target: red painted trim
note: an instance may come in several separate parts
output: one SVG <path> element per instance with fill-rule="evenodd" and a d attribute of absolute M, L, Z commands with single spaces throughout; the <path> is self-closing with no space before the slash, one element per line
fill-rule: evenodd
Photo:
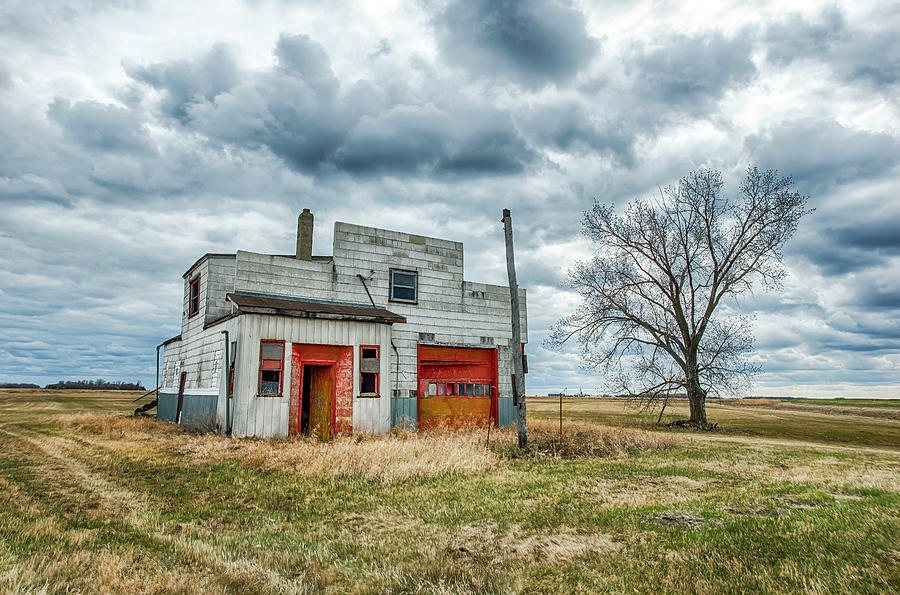
<path fill-rule="evenodd" d="M 388 298 L 389 302 L 413 305 L 418 305 L 418 292 L 419 288 L 418 277 L 418 271 L 398 268 L 389 268 L 389 293 Z M 415 290 L 415 300 L 411 301 L 407 300 L 399 300 L 393 299 L 393 272 L 397 272 L 410 273 L 416 275 Z"/>
<path fill-rule="evenodd" d="M 305 366 L 330 366 L 332 370 L 332 435 L 341 432 L 352 433 L 353 390 L 353 346 L 293 343 L 292 348 L 292 372 L 291 399 L 293 405 L 296 398 L 296 415 L 289 424 L 295 424 L 293 428 L 289 426 L 289 431 L 299 432 L 302 413 L 302 389 Z M 339 425 L 337 415 L 339 407 L 346 409 L 345 416 L 349 418 L 348 425 Z M 299 369 L 299 374 L 295 371 Z M 343 376 L 339 377 L 340 372 Z"/>
<path fill-rule="evenodd" d="M 362 372 L 360 372 L 360 387 L 359 396 L 362 398 L 380 398 L 380 372 L 375 373 L 375 393 L 362 393 Z M 380 347 L 377 345 L 359 345 L 359 358 L 362 359 L 363 349 L 374 349 L 376 358 L 379 358 L 379 364 L 380 362 Z"/>
<path fill-rule="evenodd" d="M 277 360 L 263 360 L 263 352 L 262 345 L 265 343 L 271 343 L 280 344 L 282 355 L 280 368 L 265 368 L 269 370 L 280 370 L 278 395 L 265 395 L 265 397 L 279 397 L 283 396 L 284 373 L 284 350 L 285 340 L 268 340 L 264 339 L 260 340 L 259 359 L 257 397 L 262 397 L 261 387 L 262 379 L 261 381 L 262 372 L 264 369 L 264 361 L 279 361 Z"/>
<path fill-rule="evenodd" d="M 198 275 L 192 278 L 189 283 L 189 294 L 188 317 L 190 318 L 198 314 L 200 309 L 200 273 Z M 194 289 L 196 286 L 196 309 L 195 306 L 195 300 Z"/>
<path fill-rule="evenodd" d="M 498 348 L 464 347 L 449 347 L 418 344 L 417 349 L 417 375 L 416 390 L 417 420 L 420 414 L 420 401 L 423 390 L 427 390 L 427 380 L 437 380 L 447 383 L 472 383 L 489 384 L 491 388 L 491 407 L 493 407 L 493 423 L 495 427 L 499 426 L 499 385 Z M 422 378 L 423 361 L 426 367 L 440 367 L 442 362 L 447 362 L 448 366 L 459 368 L 451 378 Z"/>

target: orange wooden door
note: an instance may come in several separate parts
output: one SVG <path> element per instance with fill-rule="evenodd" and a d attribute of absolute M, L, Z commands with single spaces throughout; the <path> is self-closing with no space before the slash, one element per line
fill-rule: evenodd
<path fill-rule="evenodd" d="M 309 420 L 310 433 L 314 433 L 321 438 L 330 438 L 332 434 L 333 385 L 332 376 L 332 366 L 308 366 L 307 370 L 310 375 L 310 397 Z"/>

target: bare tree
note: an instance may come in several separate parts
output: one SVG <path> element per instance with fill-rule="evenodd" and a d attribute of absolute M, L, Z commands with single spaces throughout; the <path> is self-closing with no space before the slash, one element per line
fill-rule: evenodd
<path fill-rule="evenodd" d="M 581 349 L 586 366 L 612 374 L 621 389 L 649 403 L 677 393 L 686 393 L 690 404 L 690 422 L 706 427 L 706 395 L 735 391 L 758 369 L 745 357 L 752 347 L 751 318 L 735 314 L 728 299 L 752 292 L 756 283 L 768 288 L 779 286 L 785 275 L 781 250 L 806 213 L 807 198 L 792 189 L 792 178 L 749 167 L 735 201 L 724 197 L 721 173 L 701 168 L 660 191 L 660 197 L 633 201 L 620 216 L 611 205 L 596 203 L 583 216 L 583 232 L 599 247 L 594 259 L 577 263 L 568 273 L 567 285 L 584 297 L 576 312 L 560 321 L 552 330 L 550 343 L 558 345 L 574 338 Z"/>

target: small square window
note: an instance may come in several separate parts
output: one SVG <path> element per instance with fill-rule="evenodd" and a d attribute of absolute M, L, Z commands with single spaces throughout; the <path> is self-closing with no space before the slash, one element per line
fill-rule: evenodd
<path fill-rule="evenodd" d="M 396 302 L 413 303 L 417 303 L 417 272 L 397 269 L 390 269 L 390 301 Z"/>

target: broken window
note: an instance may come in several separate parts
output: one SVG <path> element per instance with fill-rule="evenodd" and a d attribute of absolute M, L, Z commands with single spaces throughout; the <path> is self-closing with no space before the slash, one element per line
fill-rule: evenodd
<path fill-rule="evenodd" d="M 199 274 L 190 281 L 189 302 L 188 317 L 196 315 L 199 311 L 200 297 L 200 277 Z"/>
<path fill-rule="evenodd" d="M 410 303 L 417 303 L 417 272 L 397 269 L 390 269 L 390 301 Z"/>
<path fill-rule="evenodd" d="M 361 346 L 360 351 L 360 396 L 376 397 L 379 396 L 379 383 L 380 369 L 379 348 L 376 346 Z"/>
<path fill-rule="evenodd" d="M 282 396 L 283 376 L 284 341 L 274 340 L 262 340 L 260 346 L 260 363 L 259 396 Z"/>

